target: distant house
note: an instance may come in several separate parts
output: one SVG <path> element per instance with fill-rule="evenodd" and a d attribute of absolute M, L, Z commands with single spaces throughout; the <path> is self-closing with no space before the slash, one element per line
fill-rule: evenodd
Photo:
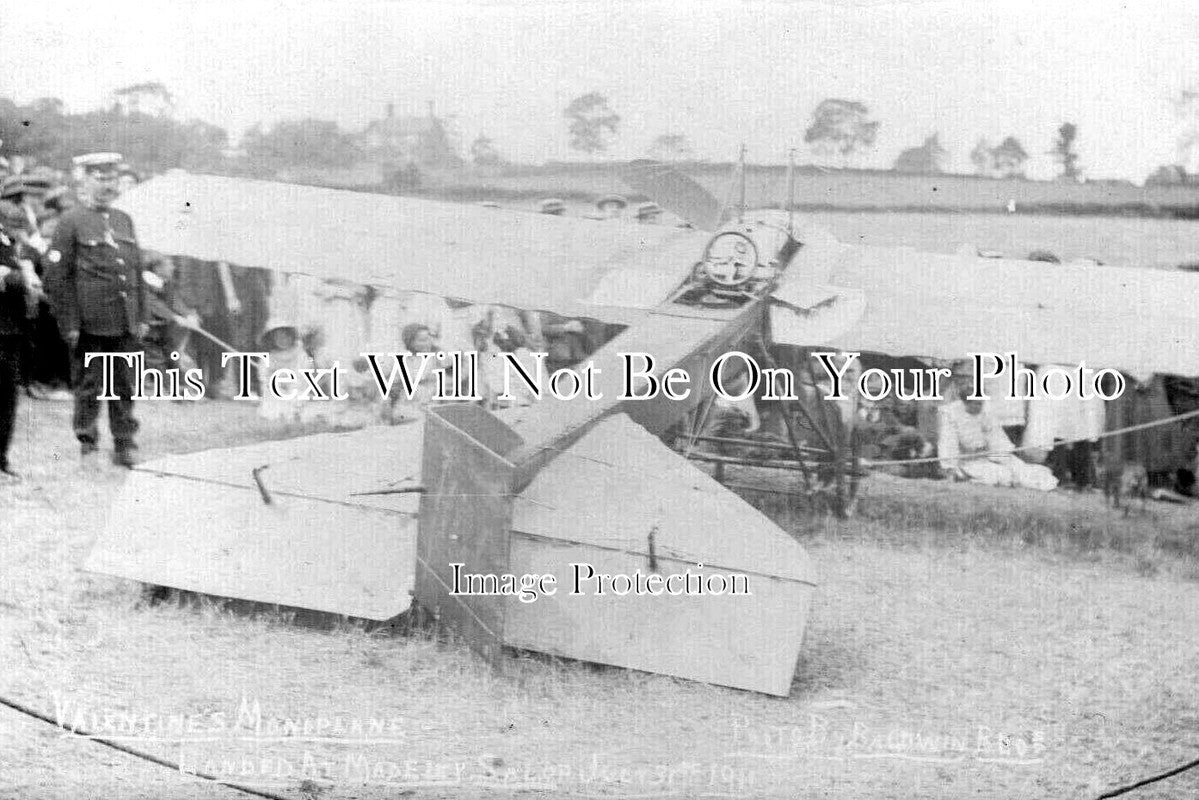
<path fill-rule="evenodd" d="M 174 97 L 161 82 L 145 82 L 124 87 L 113 92 L 110 98 L 110 107 L 119 114 L 126 116 L 133 114 L 145 114 L 155 116 L 171 116 L 175 108 Z"/>
<path fill-rule="evenodd" d="M 1145 180 L 1146 185 L 1173 186 L 1194 186 L 1199 185 L 1199 175 L 1188 173 L 1184 165 L 1162 165 Z"/>
<path fill-rule="evenodd" d="M 460 165 L 462 160 L 455 150 L 442 120 L 434 115 L 431 103 L 427 116 L 396 115 L 394 105 L 389 103 L 386 108 L 386 118 L 371 121 L 360 135 L 362 150 L 372 159 L 382 163 L 403 164 L 414 164 L 425 167 L 443 167 Z"/>

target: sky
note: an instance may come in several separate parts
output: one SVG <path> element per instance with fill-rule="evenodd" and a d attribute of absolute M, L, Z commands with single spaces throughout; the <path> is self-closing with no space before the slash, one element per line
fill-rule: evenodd
<path fill-rule="evenodd" d="M 860 100 L 882 124 L 875 149 L 855 164 L 888 167 L 898 152 L 936 131 L 950 154 L 950 169 L 970 171 L 969 152 L 981 136 L 995 143 L 1011 133 L 1032 153 L 1029 175 L 1049 177 L 1055 129 L 1066 120 L 1079 125 L 1081 165 L 1089 176 L 1142 179 L 1158 165 L 1175 161 L 1179 124 L 1172 101 L 1186 85 L 1199 84 L 1199 9 L 1187 0 L 981 0 L 882 2 L 784 2 L 571 0 L 515 2 L 270 2 L 265 0 L 52 2 L 0 0 L 0 94 L 23 102 L 47 95 L 62 98 L 71 112 L 101 107 L 117 87 L 160 80 L 176 95 L 178 116 L 200 118 L 224 126 L 235 140 L 246 128 L 288 118 L 321 117 L 358 130 L 394 102 L 398 113 L 424 113 L 430 101 L 441 115 L 453 114 L 464 145 L 484 132 L 508 158 L 526 162 L 578 158 L 570 150 L 562 111 L 576 95 L 599 90 L 622 120 L 611 158 L 641 157 L 660 133 L 683 133 L 701 158 L 730 161 L 743 141 L 753 162 L 780 162 L 789 148 L 800 147 L 800 161 L 813 160 L 802 141 L 814 107 L 826 96 Z"/>

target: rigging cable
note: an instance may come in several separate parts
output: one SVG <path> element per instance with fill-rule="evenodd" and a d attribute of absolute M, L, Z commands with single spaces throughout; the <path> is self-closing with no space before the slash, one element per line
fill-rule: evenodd
<path fill-rule="evenodd" d="M 96 736 L 84 730 L 69 728 L 58 721 L 16 701 L 0 695 L 0 704 L 27 716 L 46 723 L 69 733 L 133 756 L 140 759 L 172 770 L 184 775 L 180 764 L 111 740 Z M 186 775 L 215 783 L 252 796 L 273 800 L 290 800 L 284 796 L 262 791 L 243 785 L 226 781 L 209 774 L 197 771 L 188 771 Z"/>
<path fill-rule="evenodd" d="M 1176 775 L 1199 766 L 1199 757 L 1185 764 L 1131 784 L 1106 792 L 1098 796 L 1097 800 L 1106 800 L 1117 797 L 1132 791 Z"/>

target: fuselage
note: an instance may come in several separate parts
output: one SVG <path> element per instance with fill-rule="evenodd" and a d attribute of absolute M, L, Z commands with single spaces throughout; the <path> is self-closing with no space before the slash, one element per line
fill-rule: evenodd
<path fill-rule="evenodd" d="M 577 398 L 570 401 L 538 404 L 537 411 L 522 420 L 514 427 L 525 443 L 507 456 L 516 467 L 516 491 L 525 487 L 542 468 L 608 415 L 622 412 L 657 436 L 694 409 L 706 395 L 707 375 L 716 359 L 761 326 L 770 293 L 799 246 L 777 223 L 757 222 L 732 229 L 754 240 L 759 277 L 736 287 L 712 283 L 705 285 L 702 257 L 693 274 L 667 299 L 591 356 L 596 373 L 597 399 Z M 691 377 L 692 391 L 683 401 L 659 393 L 652 398 L 634 399 L 626 394 L 626 354 L 650 354 L 654 363 L 651 373 L 660 379 L 669 370 L 679 368 Z M 720 241 L 721 232 L 712 241 Z"/>

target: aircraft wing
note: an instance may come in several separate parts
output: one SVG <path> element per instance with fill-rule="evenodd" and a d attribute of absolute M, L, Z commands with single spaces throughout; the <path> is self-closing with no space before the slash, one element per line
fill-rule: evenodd
<path fill-rule="evenodd" d="M 1032 364 L 1075 364 L 1084 361 L 1093 368 L 1114 367 L 1136 375 L 1157 374 L 1199 375 L 1199 275 L 1147 269 L 1067 265 L 922 253 L 904 248 L 849 246 L 816 235 L 799 253 L 778 293 L 785 298 L 790 288 L 815 280 L 851 297 L 860 292 L 866 301 L 858 319 L 822 342 L 779 337 L 786 326 L 774 325 L 777 340 L 798 345 L 828 345 L 842 349 L 957 360 L 976 352 L 1016 353 L 1021 361 Z M 772 315 L 788 315 L 786 307 L 776 307 Z"/>
<path fill-rule="evenodd" d="M 617 221 L 595 221 L 428 200 L 236 178 L 195 175 L 176 170 L 131 189 L 119 205 L 132 215 L 142 245 L 163 253 L 431 294 L 479 304 L 498 304 L 629 325 L 666 297 L 702 252 L 708 235 L 694 231 Z"/>

